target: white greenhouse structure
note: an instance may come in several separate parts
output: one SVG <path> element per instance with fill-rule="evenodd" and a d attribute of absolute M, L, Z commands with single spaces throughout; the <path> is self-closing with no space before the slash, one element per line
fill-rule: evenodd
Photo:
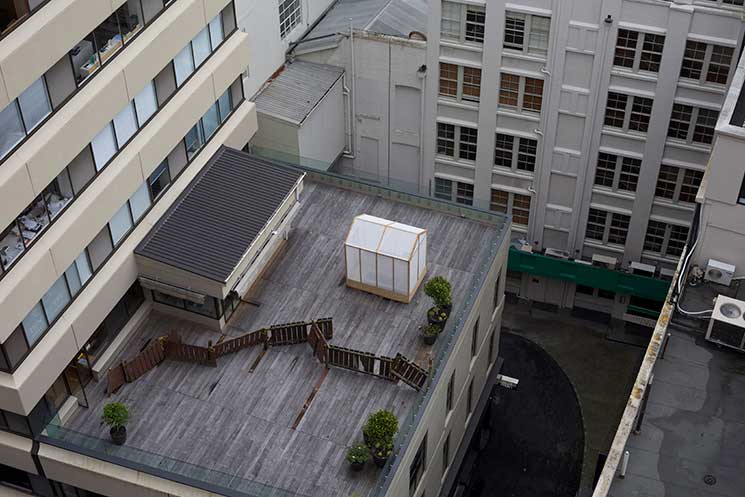
<path fill-rule="evenodd" d="M 355 217 L 345 242 L 346 282 L 349 287 L 364 290 L 394 300 L 409 303 L 412 299 L 426 272 L 427 256 L 427 230 L 410 226 L 369 215 L 364 214 Z"/>

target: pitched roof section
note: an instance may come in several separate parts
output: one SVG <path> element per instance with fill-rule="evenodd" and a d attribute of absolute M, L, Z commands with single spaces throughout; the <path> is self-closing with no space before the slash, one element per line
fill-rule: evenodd
<path fill-rule="evenodd" d="M 350 27 L 350 19 L 354 29 L 406 38 L 414 31 L 426 33 L 426 29 L 428 9 L 426 0 L 337 0 L 322 19 L 304 39 L 306 41 L 321 37 L 348 32 Z"/>
<path fill-rule="evenodd" d="M 292 63 L 288 63 L 282 72 L 263 89 L 255 98 L 256 107 L 258 112 L 270 115 L 284 119 L 296 125 L 301 125 L 316 106 L 343 75 L 344 69 L 340 67 L 297 60 Z"/>
<path fill-rule="evenodd" d="M 135 250 L 135 254 L 220 282 L 226 282 L 253 242 L 303 176 L 302 172 L 279 166 L 268 161 L 223 146 L 189 185 Z"/>

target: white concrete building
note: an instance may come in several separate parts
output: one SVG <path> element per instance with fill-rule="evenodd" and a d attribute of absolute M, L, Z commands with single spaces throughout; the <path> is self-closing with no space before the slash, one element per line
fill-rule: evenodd
<path fill-rule="evenodd" d="M 591 262 L 594 255 L 616 258 L 619 268 L 628 269 L 634 261 L 650 265 L 657 275 L 669 275 L 688 236 L 698 188 L 711 151 L 714 130 L 741 46 L 743 30 L 742 2 L 691 0 L 521 1 L 456 2 L 445 0 L 431 0 L 427 35 L 428 71 L 424 164 L 426 182 L 435 196 L 511 214 L 514 222 L 513 238 L 524 238 L 534 251 L 544 250 Z M 579 306 L 623 316 L 630 300 L 620 292 L 604 290 L 563 278 L 510 272 L 510 287 L 522 296 L 562 307 Z M 636 305 L 651 307 L 637 299 Z"/>

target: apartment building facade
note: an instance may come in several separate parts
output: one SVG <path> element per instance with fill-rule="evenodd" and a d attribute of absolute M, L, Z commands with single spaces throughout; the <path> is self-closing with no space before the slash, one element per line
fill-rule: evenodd
<path fill-rule="evenodd" d="M 51 0 L 32 7 L 0 38 L 0 109 L 0 313 L 3 317 L 0 333 L 0 456 L 3 484 L 42 495 L 86 495 L 82 490 L 46 478 L 34 455 L 39 445 L 33 440 L 53 414 L 61 415 L 86 404 L 85 386 L 105 368 L 109 355 L 146 314 L 150 305 L 138 283 L 133 249 L 221 144 L 242 148 L 256 129 L 255 107 L 244 98 L 242 75 L 249 65 L 249 37 L 237 29 L 235 4 L 227 0 L 69 0 Z"/>
<path fill-rule="evenodd" d="M 590 262 L 595 255 L 617 259 L 617 267 L 628 271 L 632 262 L 649 264 L 657 277 L 670 275 L 688 237 L 697 194 L 711 150 L 714 131 L 741 47 L 743 28 L 741 0 L 647 0 L 478 2 L 431 1 L 427 41 L 429 78 L 439 80 L 428 85 L 425 138 L 425 179 L 434 196 L 513 215 L 513 238 L 532 249 Z M 621 317 L 630 301 L 625 296 L 560 279 L 510 272 L 510 288 L 524 297 L 565 307 L 582 306 Z"/>

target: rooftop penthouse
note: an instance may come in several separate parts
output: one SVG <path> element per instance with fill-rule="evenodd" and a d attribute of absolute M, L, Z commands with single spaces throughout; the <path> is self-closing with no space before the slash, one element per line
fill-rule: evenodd
<path fill-rule="evenodd" d="M 219 268 L 223 294 L 206 294 L 215 298 L 215 316 L 190 312 L 189 299 L 207 293 L 197 284 L 185 289 L 181 299 L 174 294 L 180 275 L 168 268 L 158 275 L 151 263 L 144 266 L 146 279 L 155 296 L 152 312 L 111 361 L 111 367 L 133 358 L 175 330 L 183 344 L 211 348 L 276 324 L 332 319 L 333 332 L 326 336 L 329 345 L 386 358 L 402 356 L 423 370 L 427 378 L 417 385 L 398 380 L 380 365 L 367 374 L 324 363 L 308 343 L 280 346 L 251 346 L 217 358 L 212 365 L 165 359 L 158 366 L 109 394 L 105 377 L 85 388 L 89 406 L 49 424 L 42 441 L 57 448 L 42 457 L 60 457 L 59 471 L 65 471 L 61 453 L 70 451 L 226 496 L 301 496 L 396 495 L 398 468 L 406 464 L 405 483 L 409 485 L 409 461 L 415 454 L 419 429 L 426 424 L 456 422 L 452 453 L 456 451 L 471 412 L 497 353 L 499 330 L 491 328 L 502 300 L 508 218 L 325 173 L 293 169 L 223 148 L 218 154 L 229 158 L 234 175 L 262 166 L 268 172 L 252 187 L 261 191 L 280 175 L 290 196 L 276 194 L 275 215 L 282 212 L 283 199 L 294 202 L 269 231 L 278 237 L 262 241 L 247 265 L 239 266 L 246 256 L 230 255 L 243 276 L 231 279 L 232 268 Z M 452 283 L 453 312 L 434 346 L 425 345 L 419 333 L 432 302 L 419 287 L 409 305 L 346 286 L 345 241 L 355 217 L 365 214 L 427 230 L 426 279 L 442 275 Z M 173 245 L 170 260 L 154 242 L 166 239 L 168 223 L 182 223 L 179 207 L 194 205 L 189 195 L 200 190 L 199 180 L 215 173 L 207 165 L 205 174 L 197 178 L 135 253 L 158 258 L 160 263 L 187 266 L 172 258 L 192 246 L 203 252 L 210 249 L 200 230 L 223 232 L 246 227 L 227 211 L 220 226 L 198 227 L 213 205 L 194 215 L 189 239 Z M 393 456 L 382 470 L 369 463 L 362 472 L 352 472 L 345 459 L 346 449 L 362 440 L 361 428 L 369 414 L 383 407 L 396 413 L 400 425 Z M 124 403 L 131 412 L 126 445 L 114 446 L 101 419 L 102 405 L 113 400 Z M 444 397 L 456 358 L 459 363 L 455 391 L 464 408 L 445 421 Z M 429 433 L 429 454 L 435 454 L 443 428 Z M 234 289 L 246 284 L 245 277 L 253 280 L 239 300 Z M 245 195 L 244 210 L 251 210 L 252 195 Z M 274 221 L 270 211 L 261 219 L 269 227 Z M 243 237 L 244 248 L 254 244 L 250 237 Z M 207 264 L 182 254 L 192 264 Z M 276 249 L 264 255 L 276 240 Z"/>

